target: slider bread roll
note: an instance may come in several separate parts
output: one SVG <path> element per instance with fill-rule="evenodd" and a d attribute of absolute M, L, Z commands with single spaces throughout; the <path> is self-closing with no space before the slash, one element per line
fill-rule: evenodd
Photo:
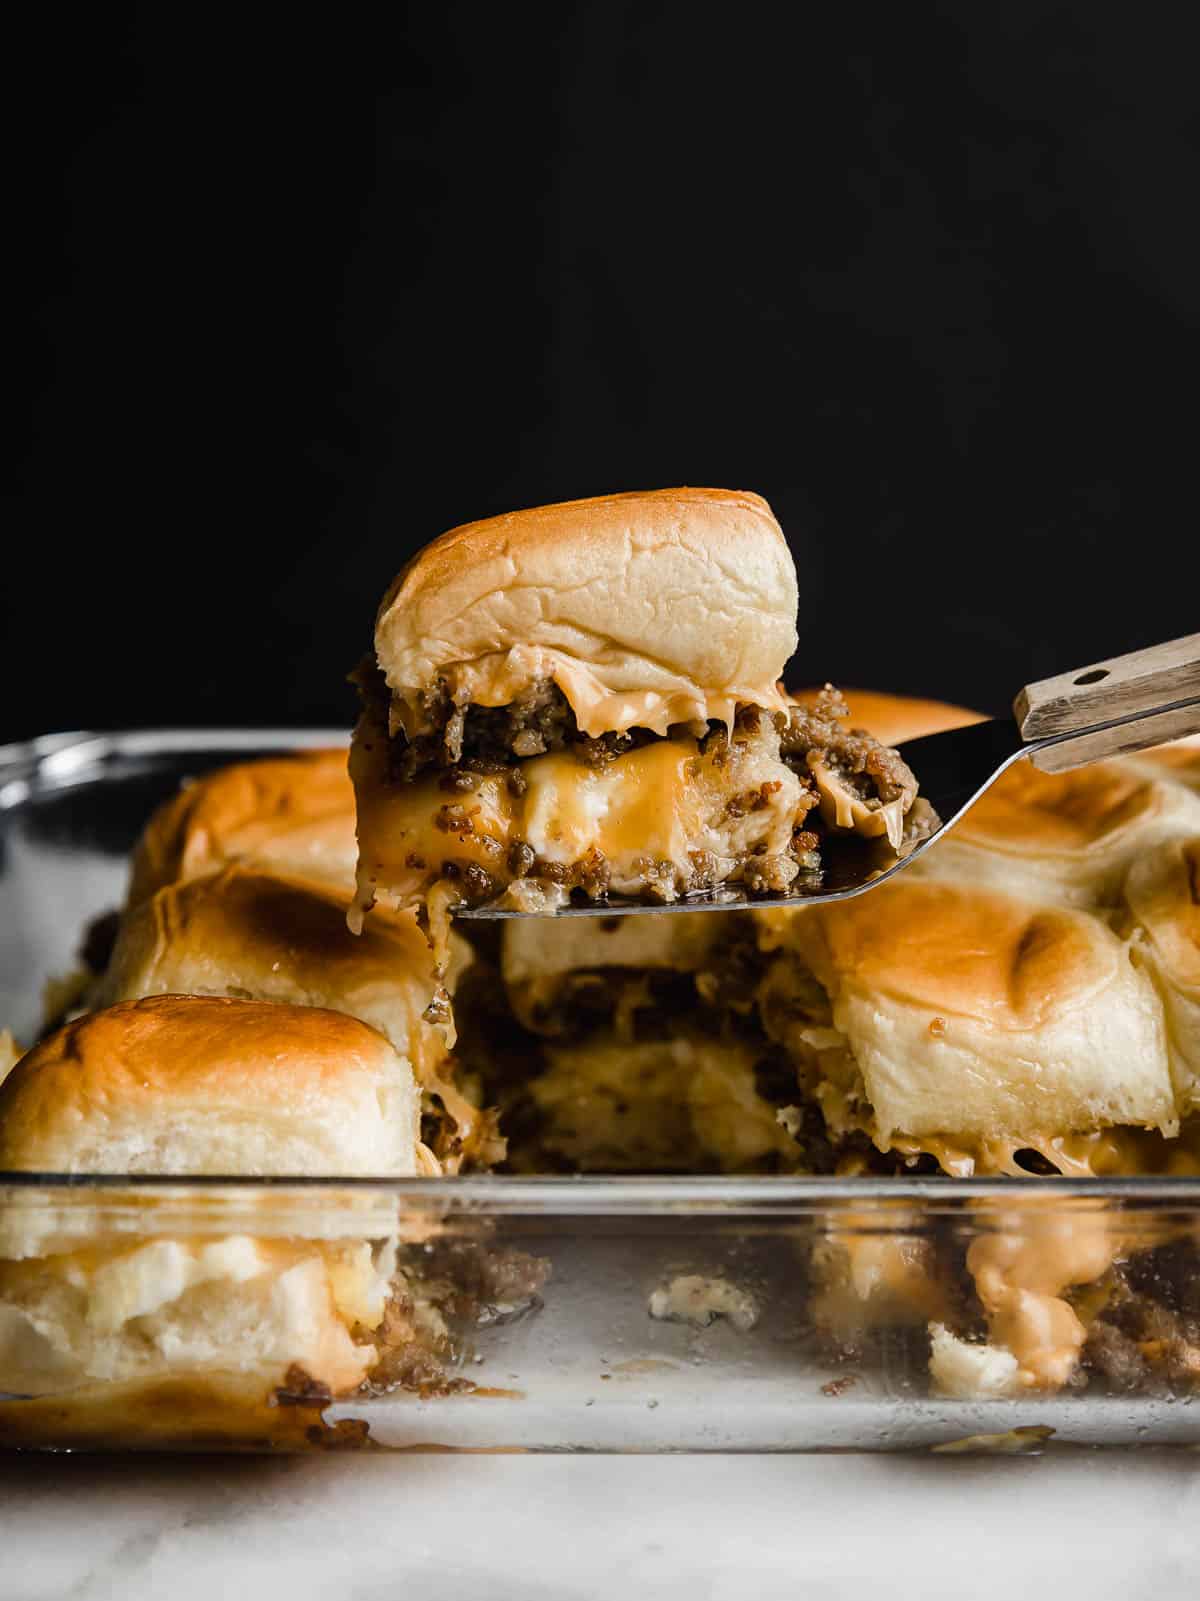
<path fill-rule="evenodd" d="M 344 749 L 303 751 L 289 756 L 236 764 L 210 773 L 190 784 L 153 814 L 135 850 L 128 904 L 135 905 L 165 885 L 211 873 L 234 861 L 353 890 L 357 855 L 354 798 Z"/>
<path fill-rule="evenodd" d="M 571 704 L 580 729 L 590 735 L 642 726 L 664 735 L 670 723 L 732 720 L 737 703 L 780 706 L 776 682 L 796 645 L 797 584 L 791 556 L 768 503 L 751 492 L 682 488 L 599 497 L 526 510 L 454 528 L 423 549 L 398 576 L 382 601 L 375 628 L 375 654 L 401 712 L 419 717 L 419 696 L 443 679 L 453 694 L 485 706 L 505 705 L 538 679 L 553 679 Z"/>
<path fill-rule="evenodd" d="M 1165 843 L 1133 865 L 1126 880 L 1125 897 L 1140 934 L 1139 948 L 1162 994 L 1166 1012 L 1176 1085 L 1183 1111 L 1192 1111 L 1200 1107 L 1200 835 Z"/>
<path fill-rule="evenodd" d="M 1132 960 L 1130 947 L 1099 920 L 1080 912 L 961 886 L 918 879 L 909 874 L 862 897 L 807 911 L 761 913 L 767 933 L 799 953 L 832 998 L 833 1026 L 849 1044 L 873 1118 L 872 1136 L 883 1149 L 896 1138 L 952 1135 L 960 1141 L 1013 1140 L 1026 1145 L 1050 1135 L 1127 1124 L 1176 1132 L 1179 1118 L 1168 1063 L 1162 1007 L 1147 973 Z"/>
<path fill-rule="evenodd" d="M 359 1386 L 380 1354 L 371 1334 L 384 1322 L 395 1248 L 377 1248 L 367 1241 L 270 1240 L 248 1235 L 172 1238 L 112 1234 L 73 1252 L 0 1260 L 0 1390 L 14 1394 L 47 1395 L 105 1382 L 155 1383 L 168 1376 L 187 1377 L 196 1396 L 220 1394 L 232 1379 L 253 1375 L 259 1401 L 295 1372 L 337 1394 Z M 0 1407 L 0 1438 L 5 1421 Z"/>
<path fill-rule="evenodd" d="M 104 985 L 107 999 L 112 1002 L 166 994 L 221 996 L 331 1009 L 363 1020 L 384 1035 L 421 1075 L 444 1061 L 446 1051 L 441 1032 L 423 1018 L 438 990 L 430 949 L 413 913 L 392 914 L 382 909 L 358 938 L 346 928 L 346 893 L 234 864 L 215 875 L 164 886 L 125 914 Z M 455 935 L 452 979 L 470 959 L 469 947 Z"/>
<path fill-rule="evenodd" d="M 766 502 L 748 493 L 683 489 L 618 496 L 536 509 L 454 530 L 415 556 L 390 590 L 377 617 L 374 655 L 355 674 L 363 702 L 349 763 L 358 801 L 359 869 L 352 927 L 381 896 L 401 905 L 424 899 L 435 931 L 449 904 L 499 901 L 510 910 L 548 912 L 574 896 L 596 901 L 614 893 L 659 902 L 741 881 L 753 895 L 782 891 L 803 871 L 817 869 L 823 836 L 852 831 L 899 847 L 922 815 L 910 819 L 917 787 L 902 759 L 865 733 L 849 733 L 836 691 L 820 691 L 808 709 L 786 698 L 778 678 L 794 645 L 797 584 L 791 556 Z"/>
<path fill-rule="evenodd" d="M 924 875 L 1093 908 L 1114 907 L 1129 865 L 1164 840 L 1200 829 L 1200 796 L 1135 762 L 1116 759 L 1060 774 L 1045 774 L 1022 759 L 1006 771 L 946 837 L 938 841 L 913 869 Z"/>
<path fill-rule="evenodd" d="M 470 946 L 452 931 L 449 937 L 450 963 L 443 984 L 435 973 L 433 955 L 413 912 L 379 911 L 360 936 L 351 935 L 345 922 L 349 895 L 340 890 L 234 865 L 214 875 L 163 887 L 124 914 L 102 992 L 108 1002 L 167 994 L 218 996 L 332 1009 L 359 1019 L 378 1030 L 411 1063 L 438 1132 L 430 1137 L 445 1171 L 458 1171 L 463 1162 L 490 1165 L 504 1154 L 491 1117 L 458 1087 L 447 1049 L 448 995 L 471 960 Z"/>
<path fill-rule="evenodd" d="M 395 1268 L 395 1242 L 380 1239 L 394 1223 L 394 1210 L 346 1218 L 344 1211 L 321 1221 L 319 1239 L 281 1231 L 272 1194 L 248 1197 L 238 1214 L 261 1213 L 260 1233 L 216 1234 L 208 1212 L 189 1219 L 200 1225 L 175 1239 L 158 1230 L 135 1234 L 116 1227 L 105 1211 L 10 1207 L 0 1225 L 0 1391 L 42 1395 L 110 1382 L 152 1385 L 178 1375 L 204 1404 L 252 1378 L 263 1401 L 275 1385 L 322 1385 L 335 1394 L 361 1384 L 394 1331 L 384 1328 Z M 411 1175 L 415 1171 L 418 1100 L 410 1068 L 382 1036 L 353 1019 L 332 1012 L 209 998 L 167 996 L 121 1004 L 73 1022 L 27 1054 L 0 1087 L 0 1165 L 11 1170 L 78 1173 Z"/>
<path fill-rule="evenodd" d="M 419 1096 L 410 1065 L 381 1034 L 357 1020 L 333 1011 L 226 999 L 168 995 L 121 1003 L 72 1022 L 27 1053 L 0 1086 L 0 1168 L 21 1171 L 123 1174 L 409 1176 L 417 1171 Z"/>

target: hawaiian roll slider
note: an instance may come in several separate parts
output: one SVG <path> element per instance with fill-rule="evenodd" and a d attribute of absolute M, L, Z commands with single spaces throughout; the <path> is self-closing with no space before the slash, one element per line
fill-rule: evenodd
<path fill-rule="evenodd" d="M 833 1139 L 847 1142 L 865 1133 L 878 1150 L 958 1176 L 1037 1173 L 1091 1176 L 1173 1171 L 1181 1107 L 1172 1079 L 1163 1007 L 1135 943 L 1120 938 L 1103 919 L 1073 908 L 959 884 L 923 880 L 913 872 L 856 900 L 796 912 L 762 911 L 763 940 L 794 960 L 796 997 L 805 999 L 812 974 L 830 999 L 827 1028 L 795 1027 L 796 1066 L 806 1069 Z M 932 1324 L 934 1382 L 947 1393 L 1011 1393 L 1066 1384 L 1078 1367 L 1088 1330 L 1066 1292 L 1101 1279 L 1123 1247 L 1120 1228 L 1104 1208 L 1084 1218 L 1049 1215 L 1043 1225 L 983 1202 L 977 1212 L 982 1229 L 964 1263 L 987 1318 L 989 1345 L 967 1345 L 953 1332 L 971 1321 L 910 1296 L 913 1314 Z M 886 1310 L 875 1295 L 879 1263 L 863 1269 L 862 1248 L 851 1239 L 814 1263 L 834 1333 L 877 1319 Z M 910 1286 L 936 1288 L 943 1280 L 932 1260 Z M 901 1249 L 892 1267 L 913 1266 L 910 1254 Z M 787 979 L 787 965 L 776 965 L 776 983 Z"/>
<path fill-rule="evenodd" d="M 156 809 L 138 838 L 133 854 L 125 909 L 134 909 L 161 887 L 210 875 L 233 861 L 255 864 L 267 871 L 296 875 L 319 884 L 342 887 L 348 900 L 354 889 L 356 856 L 354 802 L 345 749 L 315 750 L 228 765 L 190 781 Z M 81 1011 L 103 1003 L 105 975 L 122 914 L 113 909 L 92 921 L 78 953 L 79 967 L 46 986 L 45 1028 L 56 1027 Z"/>
<path fill-rule="evenodd" d="M 73 1021 L 24 1055 L 0 1087 L 0 1168 L 65 1173 L 232 1175 L 410 1176 L 418 1171 L 419 1095 L 411 1067 L 382 1034 L 354 1018 L 328 1010 L 211 997 L 162 995 L 111 1006 Z"/>
<path fill-rule="evenodd" d="M 134 849 L 125 908 L 132 908 L 164 886 L 214 873 L 231 861 L 249 861 L 271 872 L 297 874 L 320 884 L 334 884 L 352 894 L 357 850 L 354 834 L 354 794 L 346 768 L 346 751 L 319 749 L 221 767 L 189 782 L 154 812 Z M 99 980 L 108 966 L 121 914 L 111 910 L 90 923 L 78 955 L 79 967 L 45 988 L 45 1025 L 52 1028 L 99 1003 Z"/>
<path fill-rule="evenodd" d="M 819 1097 L 834 1133 L 863 1129 L 881 1150 L 934 1155 L 946 1172 L 1022 1172 L 1017 1153 L 1031 1150 L 1062 1171 L 1086 1171 L 1089 1143 L 1100 1131 L 1177 1133 L 1180 1116 L 1170 1071 L 1162 1006 L 1136 950 L 1099 919 L 1069 908 L 908 875 L 856 899 L 800 912 L 759 912 L 764 940 L 793 955 L 798 986 L 814 975 L 830 1001 L 829 1031 L 821 1040 Z"/>
<path fill-rule="evenodd" d="M 355 1017 L 377 1029 L 411 1065 L 425 1096 L 428 1142 L 447 1171 L 500 1159 L 493 1121 L 458 1088 L 447 1048 L 448 994 L 471 955 L 464 941 L 452 935 L 452 959 L 444 986 L 435 974 L 432 954 L 413 913 L 381 910 L 358 939 L 346 929 L 347 893 L 235 864 L 215 874 L 162 887 L 125 913 L 103 989 L 106 1000 L 120 1001 L 165 994 L 216 996 L 331 1009 Z"/>
<path fill-rule="evenodd" d="M 382 1035 L 355 1019 L 329 1011 L 212 998 L 165 996 L 116 1005 L 71 1023 L 24 1056 L 0 1088 L 0 1165 L 9 1170 L 77 1174 L 376 1177 L 406 1179 L 421 1170 L 418 1146 L 419 1094 L 410 1067 Z M 251 1378 L 268 1387 L 302 1376 L 336 1394 L 358 1386 L 381 1358 L 394 1264 L 395 1203 L 381 1208 L 366 1194 L 360 1211 L 333 1208 L 312 1239 L 274 1222 L 278 1199 L 269 1192 L 247 1201 L 256 1220 L 252 1231 L 225 1235 L 188 1230 L 181 1239 L 150 1232 L 140 1237 L 75 1209 L 9 1208 L 0 1237 L 0 1391 L 41 1395 L 91 1383 L 188 1377 L 200 1385 Z"/>
<path fill-rule="evenodd" d="M 900 837 L 916 785 L 895 753 L 843 731 L 831 700 L 815 711 L 793 705 L 781 692 L 779 677 L 796 643 L 797 584 L 794 564 L 769 506 L 755 494 L 707 489 L 676 489 L 612 496 L 543 507 L 456 528 L 420 551 L 391 586 L 377 616 L 374 656 L 359 673 L 364 705 L 350 756 L 358 807 L 358 914 L 379 897 L 434 906 L 498 898 L 522 910 L 554 910 L 572 894 L 599 901 L 611 893 L 663 902 L 733 881 L 762 892 L 786 890 L 802 869 L 818 866 L 822 832 L 841 829 Z"/>

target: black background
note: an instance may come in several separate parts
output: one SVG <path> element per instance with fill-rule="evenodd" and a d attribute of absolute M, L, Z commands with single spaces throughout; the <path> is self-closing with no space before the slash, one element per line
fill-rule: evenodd
<path fill-rule="evenodd" d="M 1200 627 L 1195 479 L 1200 167 L 1195 9 L 1043 4 L 955 4 L 470 6 L 295 8 L 36 8 L 5 40 L 6 247 L 15 456 L 7 486 L 2 736 L 79 726 L 349 721 L 354 700 L 342 678 L 367 645 L 378 595 L 410 551 L 450 524 L 540 501 L 681 482 L 755 488 L 773 501 L 801 568 L 801 646 L 790 677 L 922 692 L 997 709 L 1024 680 Z"/>

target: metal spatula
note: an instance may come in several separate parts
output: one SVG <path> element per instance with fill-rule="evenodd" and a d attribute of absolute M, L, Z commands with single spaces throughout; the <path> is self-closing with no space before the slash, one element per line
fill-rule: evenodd
<path fill-rule="evenodd" d="M 1045 772 L 1061 772 L 1122 753 L 1135 752 L 1200 731 L 1200 633 L 1028 685 L 1014 700 L 1014 718 L 995 719 L 906 742 L 899 747 L 941 825 L 900 857 L 882 841 L 864 841 L 852 836 L 827 835 L 822 844 L 823 869 L 801 875 L 785 894 L 751 896 L 740 885 L 699 893 L 668 904 L 649 904 L 617 897 L 564 907 L 552 914 L 528 913 L 486 906 L 459 907 L 456 917 L 481 920 L 537 915 L 572 916 L 653 915 L 847 899 L 881 885 L 915 861 L 947 831 L 1015 760 L 1028 759 Z"/>

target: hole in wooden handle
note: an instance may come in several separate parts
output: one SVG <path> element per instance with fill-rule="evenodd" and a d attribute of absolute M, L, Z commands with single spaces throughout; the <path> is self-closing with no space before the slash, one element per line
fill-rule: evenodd
<path fill-rule="evenodd" d="M 1109 675 L 1109 669 L 1094 669 L 1080 675 L 1073 681 L 1076 686 L 1081 686 L 1093 684 L 1102 680 Z"/>

